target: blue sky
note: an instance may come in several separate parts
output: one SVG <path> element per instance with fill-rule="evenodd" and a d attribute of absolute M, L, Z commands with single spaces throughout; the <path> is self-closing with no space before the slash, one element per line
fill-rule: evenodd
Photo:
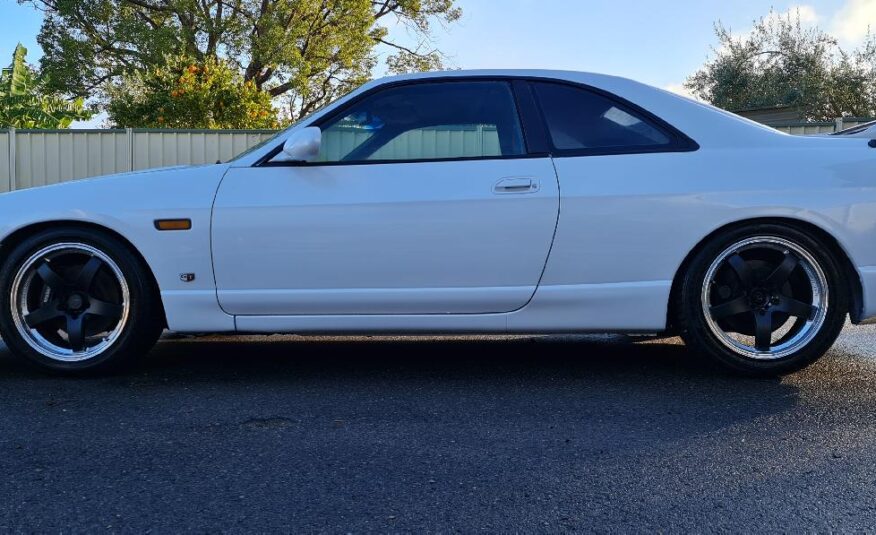
<path fill-rule="evenodd" d="M 876 0 L 816 0 L 791 2 L 772 0 L 522 0 L 456 0 L 464 11 L 463 20 L 446 30 L 438 29 L 436 44 L 449 55 L 453 66 L 464 68 L 541 67 L 591 71 L 622 75 L 661 87 L 678 88 L 685 78 L 702 64 L 714 43 L 713 22 L 719 19 L 738 33 L 750 29 L 753 20 L 767 14 L 772 6 L 778 13 L 798 9 L 805 24 L 816 24 L 839 38 L 844 45 L 852 46 L 860 42 L 871 24 L 876 30 Z M 35 62 L 41 53 L 35 39 L 42 15 L 30 7 L 17 4 L 14 0 L 0 0 L 0 63 L 5 64 L 17 42 L 23 42 L 30 50 L 29 60 Z"/>
<path fill-rule="evenodd" d="M 853 46 L 860 42 L 871 24 L 876 30 L 876 0 L 814 0 L 807 2 L 755 0 L 506 0 L 462 0 L 461 4 L 465 12 L 463 20 L 449 31 L 440 33 L 439 46 L 451 54 L 457 66 L 467 68 L 538 67 L 580 70 L 622 75 L 661 87 L 678 86 L 703 63 L 715 42 L 713 24 L 717 19 L 739 33 L 749 31 L 754 19 L 767 15 L 772 7 L 776 12 L 799 11 L 803 23 L 817 25 L 838 37 L 844 45 Z"/>

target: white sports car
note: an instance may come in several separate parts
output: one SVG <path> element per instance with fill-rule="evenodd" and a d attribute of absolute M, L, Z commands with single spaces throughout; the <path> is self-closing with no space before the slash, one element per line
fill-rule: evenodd
<path fill-rule="evenodd" d="M 48 370 L 73 373 L 106 368 L 147 352 L 164 328 L 186 333 L 552 333 L 611 332 L 680 334 L 693 350 L 736 372 L 766 376 L 796 371 L 823 355 L 837 337 L 848 314 L 856 324 L 876 316 L 876 152 L 862 139 L 793 137 L 671 93 L 622 78 L 584 73 L 541 71 L 462 71 L 394 77 L 369 83 L 230 162 L 216 165 L 145 171 L 0 195 L 0 333 L 12 352 Z"/>

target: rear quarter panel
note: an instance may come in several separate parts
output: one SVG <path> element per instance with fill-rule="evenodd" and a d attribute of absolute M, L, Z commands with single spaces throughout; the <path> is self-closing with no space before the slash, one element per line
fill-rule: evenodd
<path fill-rule="evenodd" d="M 861 273 L 876 264 L 876 150 L 870 149 L 864 140 L 804 139 L 777 134 L 772 142 L 762 146 L 709 148 L 705 146 L 694 152 L 555 158 L 561 189 L 561 208 L 556 238 L 542 282 L 542 287 L 583 284 L 611 284 L 620 286 L 650 282 L 662 285 L 666 294 L 683 260 L 707 235 L 728 224 L 756 218 L 781 217 L 812 223 L 834 236 Z M 665 307 L 658 311 L 651 310 L 633 311 L 655 317 L 665 317 Z"/>

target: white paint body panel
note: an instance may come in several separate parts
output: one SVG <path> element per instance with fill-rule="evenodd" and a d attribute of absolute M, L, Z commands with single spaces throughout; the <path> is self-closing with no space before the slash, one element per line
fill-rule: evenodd
<path fill-rule="evenodd" d="M 190 332 L 463 332 L 517 332 L 658 331 L 664 329 L 671 283 L 687 254 L 712 232 L 732 222 L 777 216 L 813 224 L 835 238 L 857 271 L 862 287 L 861 319 L 876 317 L 876 150 L 867 147 L 867 140 L 834 137 L 801 138 L 785 135 L 699 103 L 625 79 L 592 74 L 543 71 L 465 71 L 411 77 L 524 76 L 563 79 L 591 85 L 638 104 L 690 136 L 701 146 L 696 152 L 467 162 L 423 163 L 402 170 L 403 164 L 298 168 L 252 168 L 253 164 L 295 131 L 331 111 L 332 107 L 286 131 L 270 144 L 229 164 L 145 172 L 52 186 L 0 195 L 0 240 L 29 225 L 65 221 L 85 222 L 109 228 L 124 237 L 142 254 L 158 281 L 171 330 Z M 506 176 L 538 176 L 542 186 L 538 194 L 501 198 L 490 191 L 490 184 Z M 155 218 L 191 217 L 192 231 L 157 233 Z M 337 105 L 387 80 L 368 83 Z M 180 282 L 179 273 L 197 273 L 194 283 Z"/>
<path fill-rule="evenodd" d="M 116 175 L 18 191 L 0 195 L 0 236 L 6 237 L 15 231 L 37 223 L 54 222 L 84 222 L 111 229 L 130 242 L 147 261 L 159 285 L 169 324 L 173 329 L 181 331 L 234 331 L 233 317 L 222 312 L 216 301 L 210 249 L 210 229 L 213 198 L 222 177 L 229 167 L 225 165 L 162 169 Z M 154 226 L 155 219 L 188 217 L 192 220 L 192 231 L 158 233 Z M 180 280 L 180 273 L 196 273 L 196 280 L 187 284 Z"/>
<path fill-rule="evenodd" d="M 559 191 L 553 165 L 550 158 L 304 167 L 232 168 L 223 180 L 214 208 L 213 247 L 219 299 L 225 311 L 236 315 L 494 313 L 518 310 L 530 300 L 542 275 L 557 222 Z M 494 192 L 495 184 L 507 177 L 526 177 L 538 183 L 538 190 L 510 194 Z"/>

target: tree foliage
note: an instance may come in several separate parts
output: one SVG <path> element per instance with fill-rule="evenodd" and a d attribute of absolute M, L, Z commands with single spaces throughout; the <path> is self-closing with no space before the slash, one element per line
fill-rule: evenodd
<path fill-rule="evenodd" d="M 45 52 L 41 65 L 57 90 L 80 96 L 104 93 L 106 87 L 135 72 L 162 66 L 168 57 L 187 56 L 197 63 L 221 59 L 242 73 L 243 79 L 273 96 L 288 99 L 291 117 L 304 115 L 367 79 L 378 61 L 376 46 L 394 50 L 387 59 L 388 68 L 398 70 L 439 68 L 442 55 L 430 45 L 434 23 L 452 23 L 461 15 L 453 0 L 18 0 L 46 11 L 38 41 Z M 402 25 L 420 44 L 409 48 L 390 40 L 387 24 Z"/>
<path fill-rule="evenodd" d="M 19 43 L 14 52 L 11 64 L 0 73 L 0 126 L 22 128 L 46 128 L 50 129 L 67 128 L 75 120 L 86 120 L 93 114 L 85 108 L 83 99 L 68 100 L 58 95 L 46 92 L 46 80 L 26 62 L 27 49 Z"/>
<path fill-rule="evenodd" d="M 208 58 L 199 64 L 184 56 L 168 57 L 163 65 L 147 71 L 125 75 L 122 81 L 110 88 L 108 109 L 110 120 L 119 127 L 131 126 L 159 128 L 193 128 L 216 129 L 278 128 L 277 112 L 268 93 L 258 89 L 252 81 L 244 81 L 238 71 L 230 67 L 225 61 Z"/>
<path fill-rule="evenodd" d="M 787 106 L 798 108 L 805 119 L 826 120 L 843 116 L 873 116 L 876 112 L 876 40 L 870 35 L 859 48 L 849 51 L 842 49 L 836 39 L 817 28 L 807 28 L 802 25 L 798 14 L 779 15 L 773 12 L 756 22 L 754 28 L 749 34 L 737 36 L 719 22 L 715 26 L 719 46 L 713 50 L 713 57 L 697 72 L 686 81 L 685 86 L 695 95 L 717 106 L 730 110 L 760 107 Z"/>

